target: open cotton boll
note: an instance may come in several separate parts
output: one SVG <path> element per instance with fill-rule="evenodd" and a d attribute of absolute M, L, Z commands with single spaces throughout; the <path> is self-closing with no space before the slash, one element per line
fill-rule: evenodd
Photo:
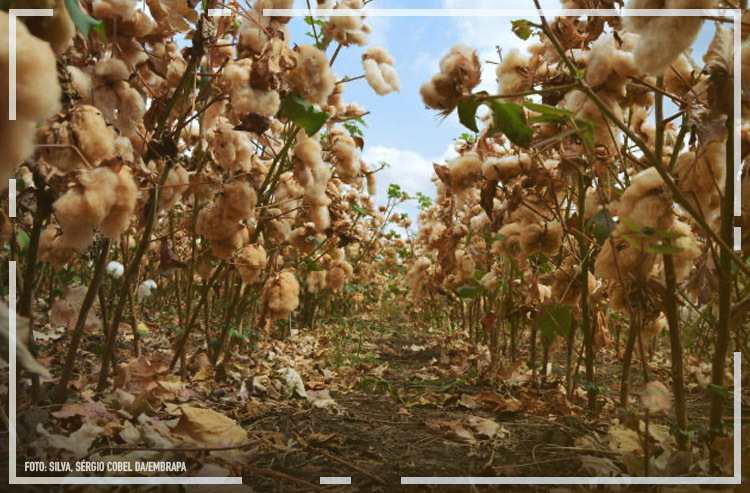
<path fill-rule="evenodd" d="M 378 47 L 370 47 L 362 57 L 366 79 L 371 88 L 379 95 L 385 95 L 400 90 L 400 82 L 399 77 L 393 66 L 394 62 L 393 58 L 384 48 Z"/>
<path fill-rule="evenodd" d="M 528 67 L 530 59 L 530 55 L 522 53 L 519 49 L 515 48 L 509 51 L 498 66 L 496 70 L 496 74 L 498 83 L 498 94 L 504 95 L 518 93 L 528 89 Z M 524 99 L 520 96 L 519 100 Z"/>
<path fill-rule="evenodd" d="M 462 280 L 466 280 L 471 279 L 476 269 L 476 264 L 470 253 L 462 249 L 455 250 L 456 266 L 457 272 Z"/>
<path fill-rule="evenodd" d="M 359 151 L 353 138 L 342 129 L 334 129 L 329 132 L 329 138 L 333 144 L 331 148 L 331 151 L 335 159 L 337 176 L 343 183 L 350 184 L 357 182 L 360 175 L 360 156 Z"/>
<path fill-rule="evenodd" d="M 106 267 L 106 271 L 108 275 L 114 279 L 120 279 L 124 273 L 124 266 L 120 263 L 116 261 L 110 261 Z"/>
<path fill-rule="evenodd" d="M 531 160 L 528 154 L 523 154 L 500 157 L 489 157 L 482 162 L 482 173 L 486 179 L 491 180 L 506 181 L 518 176 L 523 169 L 528 169 L 531 163 Z"/>
<path fill-rule="evenodd" d="M 624 239 L 612 237 L 605 242 L 595 261 L 595 274 L 597 278 L 616 281 L 629 279 L 632 276 L 638 279 L 645 279 L 653 269 L 655 262 L 655 255 L 648 253 L 644 250 L 631 247 Z"/>
<path fill-rule="evenodd" d="M 111 239 L 115 238 L 127 230 L 130 224 L 136 204 L 138 195 L 138 189 L 131 172 L 130 168 L 123 166 L 117 174 L 117 183 L 113 192 L 114 200 L 108 213 L 99 225 L 100 229 L 105 236 Z"/>
<path fill-rule="evenodd" d="M 163 210 L 168 210 L 173 208 L 179 201 L 184 193 L 188 190 L 190 183 L 190 178 L 187 171 L 181 164 L 178 164 L 169 170 L 164 186 L 159 190 L 159 208 Z"/>
<path fill-rule="evenodd" d="M 713 228 L 717 228 L 720 223 L 721 194 L 723 194 L 726 174 L 726 145 L 724 141 L 713 141 L 700 147 L 697 155 L 692 151 L 681 154 L 678 158 L 675 170 L 678 178 L 676 184 L 693 208 L 703 214 Z"/>
<path fill-rule="evenodd" d="M 326 282 L 327 272 L 322 270 L 318 271 L 314 271 L 308 272 L 306 277 L 307 287 L 308 292 L 313 293 L 317 293 L 321 291 L 327 287 Z"/>
<path fill-rule="evenodd" d="M 266 252 L 262 245 L 257 244 L 246 246 L 237 251 L 235 258 L 235 266 L 239 272 L 244 284 L 252 284 L 260 281 L 262 272 L 267 264 L 267 257 Z"/>
<path fill-rule="evenodd" d="M 663 82 L 665 91 L 683 97 L 689 92 L 696 82 L 696 75 L 700 72 L 694 65 L 691 58 L 682 54 L 665 70 Z M 750 52 L 747 61 L 750 64 Z M 743 74 L 747 73 L 750 77 L 750 73 L 743 71 Z"/>
<path fill-rule="evenodd" d="M 239 221 L 249 218 L 253 213 L 257 198 L 255 191 L 247 183 L 240 181 L 235 181 L 225 185 L 223 195 L 218 199 L 217 203 L 223 212 L 223 217 L 228 220 Z"/>
<path fill-rule="evenodd" d="M 336 76 L 331 70 L 327 57 L 322 51 L 312 45 L 302 45 L 297 48 L 295 55 L 298 65 L 288 73 L 288 81 L 301 98 L 313 104 L 325 105 L 336 84 Z"/>
<path fill-rule="evenodd" d="M 136 292 L 136 296 L 139 301 L 152 296 L 153 292 L 157 287 L 156 281 L 152 280 L 145 280 L 138 286 Z"/>
<path fill-rule="evenodd" d="M 338 42 L 345 46 L 356 45 L 363 46 L 367 44 L 370 28 L 364 22 L 364 15 L 360 16 L 331 16 L 325 26 L 326 33 Z M 333 9 L 363 9 L 365 3 L 361 0 L 341 0 Z"/>
<path fill-rule="evenodd" d="M 39 251 L 39 261 L 48 262 L 54 267 L 58 269 L 71 261 L 74 254 L 74 250 L 63 243 L 62 232 L 59 226 L 55 225 L 50 225 L 40 234 Z"/>
<path fill-rule="evenodd" d="M 249 57 L 228 63 L 222 75 L 222 84 L 228 89 L 232 108 L 237 115 L 242 116 L 250 114 L 256 114 L 268 118 L 275 116 L 279 109 L 281 100 L 278 92 L 273 90 L 267 90 L 251 87 L 251 73 L 253 66 L 253 62 Z"/>
<path fill-rule="evenodd" d="M 644 17 L 626 17 L 623 22 L 626 29 L 630 31 L 641 35 L 633 53 L 636 64 L 640 70 L 648 74 L 659 76 L 688 48 L 693 44 L 703 23 L 703 19 L 699 17 L 666 17 L 662 16 Z M 630 0 L 626 8 L 637 9 L 710 9 L 715 0 Z"/>
<path fill-rule="evenodd" d="M 300 286 L 293 272 L 287 270 L 282 272 L 264 285 L 264 304 L 267 311 L 267 316 L 270 320 L 274 320 L 287 317 L 299 306 L 299 298 Z"/>
<path fill-rule="evenodd" d="M 9 15 L 5 12 L 0 10 L 0 81 L 4 97 L 0 98 L 0 114 L 5 115 L 0 126 L 0 130 L 7 144 L 0 149 L 0 189 L 6 189 L 10 177 L 17 166 L 33 154 L 36 123 L 51 117 L 60 109 L 61 88 L 58 82 L 55 55 L 49 44 L 33 36 L 22 22 L 17 22 L 16 39 L 16 120 L 9 120 L 7 116 L 9 111 L 9 58 L 10 54 L 9 31 Z"/>
<path fill-rule="evenodd" d="M 674 245 L 682 250 L 672 256 L 675 269 L 675 275 L 677 282 L 685 280 L 689 275 L 694 264 L 694 260 L 701 255 L 701 251 L 700 246 L 689 225 L 683 221 L 676 220 L 671 231 L 682 235 L 674 241 Z"/>
<path fill-rule="evenodd" d="M 345 260 L 336 260 L 328 270 L 326 278 L 326 283 L 327 287 L 334 291 L 338 291 L 342 289 L 348 279 L 353 273 L 353 267 Z"/>
<path fill-rule="evenodd" d="M 460 97 L 468 93 L 481 82 L 481 64 L 478 54 L 468 46 L 460 44 L 455 46 L 441 59 L 440 66 L 441 72 L 433 77 L 430 81 L 421 86 L 420 91 L 423 101 L 430 108 L 446 111 L 452 111 L 456 106 Z"/>
<path fill-rule="evenodd" d="M 641 228 L 648 227 L 656 231 L 663 232 L 672 227 L 674 217 L 671 198 L 667 194 L 667 189 L 663 180 L 654 167 L 642 171 L 633 177 L 629 187 L 623 192 L 616 210 L 618 216 L 627 218 Z M 619 230 L 629 231 L 628 225 L 621 223 Z"/>
<path fill-rule="evenodd" d="M 743 92 L 750 91 L 750 71 L 747 67 L 750 67 L 750 38 L 743 40 L 741 47 L 741 66 L 745 67 L 742 71 L 741 82 Z"/>
<path fill-rule="evenodd" d="M 91 95 L 92 104 L 102 111 L 106 119 L 114 125 L 124 136 L 129 137 L 135 132 L 137 123 L 141 120 L 145 112 L 145 103 L 139 92 L 129 85 L 130 70 L 122 60 L 111 58 L 97 62 L 93 69 L 91 84 L 93 88 Z"/>
<path fill-rule="evenodd" d="M 593 87 L 598 87 L 617 95 L 625 96 L 625 87 L 629 77 L 638 75 L 639 70 L 634 61 L 633 54 L 625 50 L 626 46 L 622 37 L 618 40 L 612 32 L 600 37 L 592 46 L 589 60 L 585 76 L 587 82 Z M 631 34 L 624 34 L 626 38 L 635 36 Z"/>
<path fill-rule="evenodd" d="M 482 172 L 482 162 L 476 152 L 470 152 L 449 161 L 450 177 L 450 181 L 449 186 L 452 192 L 459 194 L 471 187 L 481 178 Z"/>
<path fill-rule="evenodd" d="M 551 255 L 557 252 L 561 246 L 562 238 L 562 226 L 559 221 L 552 221 L 547 223 L 542 223 L 522 224 L 521 229 L 520 244 L 522 253 L 527 256 L 533 255 L 534 253 L 541 252 L 547 255 Z"/>

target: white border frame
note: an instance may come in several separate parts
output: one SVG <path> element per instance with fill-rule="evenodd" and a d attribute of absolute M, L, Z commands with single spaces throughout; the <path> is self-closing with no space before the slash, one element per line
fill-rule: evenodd
<path fill-rule="evenodd" d="M 499 485 L 583 484 L 622 485 L 650 485 L 671 484 L 696 485 L 741 484 L 741 353 L 734 353 L 734 477 L 627 477 L 617 478 L 577 477 L 401 477 L 401 484 L 446 485 L 490 484 Z M 242 477 L 44 477 L 16 476 L 16 449 L 17 444 L 16 421 L 16 392 L 17 376 L 16 353 L 16 261 L 9 261 L 9 484 L 85 484 L 89 485 L 188 484 L 198 485 L 217 484 L 242 484 Z M 550 9 L 545 11 L 549 16 L 622 16 L 705 16 L 724 17 L 730 13 L 734 19 L 734 41 L 735 55 L 741 51 L 741 10 L 653 9 Z M 534 16 L 540 13 L 535 9 L 364 9 L 368 16 L 373 16 L 494 17 Z M 9 120 L 16 120 L 16 21 L 18 16 L 53 16 L 53 9 L 9 9 Z M 734 76 L 734 88 L 735 160 L 734 164 L 735 216 L 741 215 L 741 159 L 740 136 L 741 92 L 740 77 Z M 361 10 L 343 9 L 264 9 L 263 16 L 312 16 L 319 17 L 361 15 Z M 11 204 L 15 206 L 15 180 L 10 180 L 9 191 Z M 741 74 L 741 57 L 734 55 L 734 74 Z M 211 9 L 208 15 L 227 16 L 225 9 Z M 735 228 L 735 249 L 739 246 L 741 234 L 740 228 Z"/>
<path fill-rule="evenodd" d="M 609 478 L 587 477 L 401 477 L 401 485 L 564 485 L 578 484 L 599 485 L 663 485 L 667 484 L 700 485 L 741 484 L 741 353 L 734 353 L 734 477 L 617 477 Z M 533 17 L 539 15 L 541 9 L 470 9 L 263 9 L 263 15 L 284 17 L 305 16 L 324 17 L 365 15 L 371 17 L 423 17 Z M 734 74 L 741 74 L 741 20 L 741 10 L 737 9 L 545 9 L 546 16 L 624 16 L 700 17 L 704 16 L 733 18 L 734 32 Z M 741 216 L 741 149 L 740 145 L 741 119 L 741 86 L 740 77 L 734 76 L 734 113 L 733 118 L 735 131 L 734 148 L 734 189 L 735 193 L 734 216 Z M 741 228 L 735 228 L 734 248 L 739 249 L 741 234 Z"/>

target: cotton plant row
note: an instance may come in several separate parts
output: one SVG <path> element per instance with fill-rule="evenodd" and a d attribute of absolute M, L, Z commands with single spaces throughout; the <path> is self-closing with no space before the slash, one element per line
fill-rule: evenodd
<path fill-rule="evenodd" d="M 533 359 L 538 331 L 546 348 L 557 336 L 568 340 L 568 363 L 580 327 L 591 408 L 597 410 L 595 352 L 607 342 L 607 320 L 626 320 L 628 335 L 623 358 L 623 375 L 629 375 L 630 362 L 637 345 L 647 381 L 649 377 L 644 350 L 662 331 L 669 334 L 674 372 L 682 373 L 682 313 L 710 307 L 719 322 L 710 328 L 714 346 L 715 383 L 721 386 L 728 341 L 729 309 L 747 295 L 747 232 L 741 254 L 732 251 L 731 181 L 731 120 L 733 59 L 731 22 L 716 22 L 709 49 L 700 63 L 690 49 L 707 20 L 700 17 L 560 17 L 539 22 L 514 21 L 513 32 L 528 41 L 524 49 L 499 50 L 496 94 L 477 91 L 483 71 L 479 54 L 467 45 L 455 45 L 440 61 L 440 71 L 420 88 L 425 106 L 444 115 L 454 112 L 471 132 L 456 142 L 457 156 L 435 166 L 436 203 L 420 213 L 416 255 L 406 278 L 413 300 L 427 310 L 459 305 L 462 314 L 476 312 L 474 327 L 483 326 L 490 341 L 509 323 L 513 338 L 528 325 Z M 627 8 L 709 8 L 725 6 L 714 0 L 659 1 L 631 0 Z M 687 428 L 681 376 L 674 377 L 679 427 Z M 565 8 L 612 7 L 615 2 L 563 1 Z M 629 407 L 629 377 L 623 376 L 621 406 Z M 706 297 L 707 278 L 725 287 Z M 748 224 L 747 194 L 743 192 L 743 224 Z M 750 41 L 744 40 L 741 56 L 748 57 Z M 743 146 L 750 137 L 744 123 L 741 131 Z M 572 393 L 572 367 L 568 369 L 568 393 Z M 712 414 L 712 425 L 722 425 Z"/>
<path fill-rule="evenodd" d="M 103 386 L 116 349 L 117 331 L 127 311 L 135 313 L 138 305 L 157 295 L 176 302 L 183 336 L 176 341 L 174 364 L 182 356 L 201 307 L 208 304 L 212 285 L 240 310 L 227 313 L 227 323 L 215 335 L 225 343 L 231 320 L 261 333 L 271 330 L 274 321 L 292 316 L 306 295 L 321 300 L 316 307 L 352 294 L 361 303 L 364 292 L 382 293 L 383 262 L 395 262 L 392 255 L 380 256 L 391 247 L 392 238 L 382 233 L 393 211 L 375 206 L 375 169 L 362 160 L 363 139 L 357 126 L 368 111 L 345 98 L 347 80 L 334 71 L 336 57 L 361 56 L 363 76 L 376 93 L 383 96 L 401 89 L 393 57 L 381 47 L 367 45 L 371 31 L 364 14 L 312 21 L 312 44 L 294 44 L 289 27 L 290 18 L 262 16 L 265 8 L 292 8 L 292 0 L 259 0 L 248 5 L 229 2 L 230 16 L 210 18 L 202 8 L 167 0 L 143 4 L 134 0 L 82 2 L 74 16 L 52 0 L 53 19 L 18 18 L 17 120 L 4 123 L 9 144 L 3 150 L 1 178 L 20 177 L 32 204 L 23 206 L 16 228 L 26 230 L 32 240 L 24 271 L 51 284 L 59 272 L 82 272 L 92 299 L 104 282 L 108 285 L 110 322 L 99 387 Z M 8 68 L 8 14 L 0 11 L 3 33 L 2 67 Z M 362 0 L 327 2 L 320 7 L 362 9 Z M 94 300 L 83 301 L 82 312 L 90 310 Z M 349 283 L 361 287 L 353 292 L 344 289 Z M 77 339 L 69 351 L 75 356 Z M 356 46 L 362 55 L 348 52 Z M 21 297 L 36 297 L 28 290 Z"/>

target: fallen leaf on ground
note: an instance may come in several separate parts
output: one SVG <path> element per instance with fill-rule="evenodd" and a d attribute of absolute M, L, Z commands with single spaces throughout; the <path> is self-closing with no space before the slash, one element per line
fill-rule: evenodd
<path fill-rule="evenodd" d="M 215 446 L 229 446 L 240 445 L 248 441 L 247 432 L 232 419 L 216 411 L 188 406 L 181 406 L 182 415 L 173 430 L 174 434 L 186 437 L 195 441 Z"/>

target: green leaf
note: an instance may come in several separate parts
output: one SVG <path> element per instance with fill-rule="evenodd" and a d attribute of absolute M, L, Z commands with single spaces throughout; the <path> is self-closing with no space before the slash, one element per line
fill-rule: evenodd
<path fill-rule="evenodd" d="M 464 285 L 456 289 L 456 294 L 459 298 L 466 299 L 472 299 L 477 297 L 481 295 L 483 291 L 483 287 L 479 286 Z"/>
<path fill-rule="evenodd" d="M 358 214 L 363 215 L 367 215 L 371 212 L 369 210 L 355 203 L 351 205 L 351 210 Z"/>
<path fill-rule="evenodd" d="M 601 244 L 607 240 L 616 227 L 616 225 L 610 213 L 607 209 L 602 209 L 587 221 L 587 231 Z"/>
<path fill-rule="evenodd" d="M 102 22 L 92 18 L 85 13 L 81 8 L 77 0 L 64 0 L 65 6 L 74 24 L 81 32 L 85 40 L 88 39 L 89 32 L 93 29 L 98 33 L 100 37 L 104 34 L 104 27 Z M 106 41 L 106 36 L 104 36 L 104 40 Z"/>
<path fill-rule="evenodd" d="M 307 269 L 310 271 L 323 271 L 324 269 L 325 268 L 313 260 L 309 258 L 308 257 L 305 261 Z"/>
<path fill-rule="evenodd" d="M 512 32 L 519 38 L 523 40 L 528 40 L 532 34 L 532 30 L 530 25 L 527 20 L 520 19 L 511 21 L 512 27 Z"/>
<path fill-rule="evenodd" d="M 657 245 L 649 246 L 644 250 L 648 253 L 654 254 L 671 255 L 682 253 L 683 249 L 675 245 L 669 244 L 659 244 Z"/>
<path fill-rule="evenodd" d="M 23 231 L 19 231 L 16 235 L 16 240 L 21 249 L 24 249 L 28 247 L 30 240 L 28 235 Z"/>
<path fill-rule="evenodd" d="M 330 117 L 328 113 L 318 110 L 311 104 L 303 100 L 294 93 L 290 93 L 282 100 L 278 116 L 282 118 L 286 119 L 303 128 L 309 136 L 315 135 L 320 130 Z"/>
<path fill-rule="evenodd" d="M 562 124 L 568 123 L 574 115 L 574 113 L 568 110 L 547 105 L 539 104 L 526 100 L 523 105 L 530 110 L 540 114 L 540 116 L 530 118 L 529 121 L 533 123 L 539 123 L 552 122 Z"/>
<path fill-rule="evenodd" d="M 471 96 L 460 99 L 457 109 L 460 123 L 473 132 L 478 133 L 479 131 L 476 121 L 476 113 L 480 105 L 482 105 L 483 101 L 474 96 Z"/>
<path fill-rule="evenodd" d="M 492 112 L 493 118 L 493 124 L 488 135 L 488 137 L 499 131 L 505 134 L 508 139 L 514 144 L 520 147 L 528 149 L 531 145 L 533 137 L 533 131 L 527 124 L 525 114 L 523 109 L 520 105 L 513 103 L 505 103 L 491 99 L 487 104 Z"/>
<path fill-rule="evenodd" d="M 543 343 L 547 345 L 552 342 L 555 335 L 564 337 L 568 336 L 572 325 L 573 320 L 571 314 L 571 307 L 563 305 L 549 305 L 542 308 L 534 320 L 534 327 L 541 333 Z"/>

